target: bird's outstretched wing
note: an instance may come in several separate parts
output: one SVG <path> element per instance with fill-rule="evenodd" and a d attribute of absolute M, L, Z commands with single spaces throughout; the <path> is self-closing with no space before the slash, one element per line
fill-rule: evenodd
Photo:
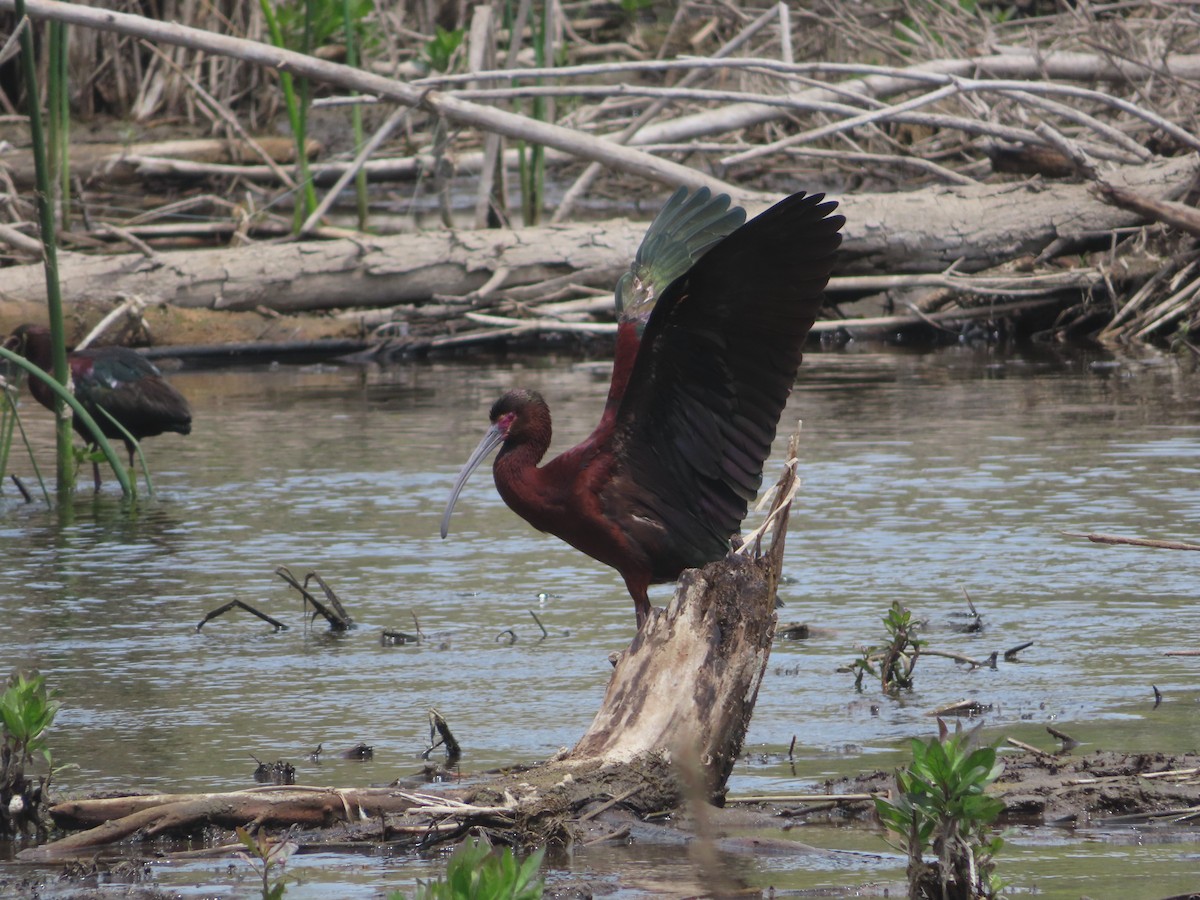
<path fill-rule="evenodd" d="M 664 290 L 694 264 L 712 247 L 744 223 L 746 214 L 740 207 L 730 208 L 730 198 L 724 194 L 715 196 L 705 187 L 690 195 L 685 187 L 679 187 L 648 227 L 629 271 L 619 280 L 616 290 L 616 309 L 622 321 L 640 320 L 643 326 L 655 303 Z"/>
<path fill-rule="evenodd" d="M 796 194 L 782 201 L 721 240 L 663 291 L 649 317 L 607 442 L 615 465 L 600 498 L 609 516 L 654 560 L 656 581 L 674 579 L 682 569 L 723 557 L 761 483 L 762 469 L 801 359 L 801 345 L 815 320 L 833 264 L 844 217 L 832 214 L 837 204 L 817 195 Z M 658 261 L 647 256 L 652 271 Z"/>

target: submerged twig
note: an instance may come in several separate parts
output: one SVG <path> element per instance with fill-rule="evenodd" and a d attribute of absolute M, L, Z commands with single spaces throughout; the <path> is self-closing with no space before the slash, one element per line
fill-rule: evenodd
<path fill-rule="evenodd" d="M 428 759 L 433 750 L 444 744 L 447 758 L 447 765 L 454 765 L 461 756 L 461 748 L 451 731 L 445 718 L 434 708 L 430 708 L 429 713 L 431 746 L 422 754 L 423 758 Z M 435 740 L 435 734 L 439 737 Z"/>
<path fill-rule="evenodd" d="M 1128 545 L 1162 549 L 1185 550 L 1200 551 L 1200 544 L 1191 543 L 1182 541 L 1151 539 L 1128 537 L 1096 533 L 1079 533 L 1063 531 L 1064 536 L 1085 538 L 1094 543 L 1114 545 Z"/>
<path fill-rule="evenodd" d="M 275 573 L 293 586 L 301 595 L 306 604 L 311 604 L 315 610 L 314 616 L 318 614 L 325 618 L 333 631 L 346 631 L 354 626 L 353 621 L 334 592 L 315 571 L 307 573 L 304 583 L 300 583 L 286 566 L 279 566 Z M 319 601 L 307 588 L 309 580 L 315 580 L 326 596 L 327 604 Z"/>
<path fill-rule="evenodd" d="M 543 640 L 549 637 L 549 634 L 545 627 L 538 616 L 532 609 L 528 611 L 542 632 L 542 638 Z"/>
<path fill-rule="evenodd" d="M 286 630 L 288 626 L 239 599 L 235 599 L 211 611 L 195 626 L 198 632 L 206 623 L 232 609 L 239 608 L 248 612 L 269 623 L 278 630 Z"/>
<path fill-rule="evenodd" d="M 1004 660 L 1008 662 L 1016 661 L 1017 655 L 1022 651 L 1033 645 L 1034 641 L 1027 641 L 1006 650 L 1003 655 Z"/>

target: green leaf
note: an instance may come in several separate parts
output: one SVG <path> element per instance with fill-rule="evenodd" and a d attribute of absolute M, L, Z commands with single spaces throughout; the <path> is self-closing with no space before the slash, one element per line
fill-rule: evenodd
<path fill-rule="evenodd" d="M 240 843 L 256 856 L 259 856 L 259 848 L 256 840 L 245 827 L 239 826 L 235 828 L 235 834 Z"/>

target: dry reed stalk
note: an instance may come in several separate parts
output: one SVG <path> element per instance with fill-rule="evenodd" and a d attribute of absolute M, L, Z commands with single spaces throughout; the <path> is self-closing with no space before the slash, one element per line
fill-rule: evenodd
<path fill-rule="evenodd" d="M 906 0 L 885 9 L 826 4 L 819 12 L 764 2 L 678 3 L 669 20 L 652 25 L 613 16 L 611 4 L 585 2 L 559 6 L 555 16 L 564 36 L 547 49 L 566 65 L 533 72 L 528 26 L 511 36 L 499 21 L 477 31 L 471 73 L 410 83 L 453 99 L 472 97 L 502 108 L 521 95 L 562 96 L 557 122 L 711 174 L 749 193 L 838 184 L 850 196 L 860 187 L 1017 182 L 1053 162 L 1045 134 L 1057 134 L 1095 160 L 1155 162 L 1196 146 L 1200 112 L 1195 80 L 1200 72 L 1200 18 L 1192 5 L 1133 1 L 1102 12 L 1090 4 L 1064 5 L 1052 14 L 1005 19 L 998 6 L 965 10 L 960 3 Z M 264 131 L 280 111 L 277 78 L 271 68 L 178 45 L 152 52 L 128 36 L 73 27 L 71 50 L 73 90 L 79 114 L 113 113 L 130 118 L 182 117 L 210 131 Z M 466 27 L 464 4 L 404 0 L 376 10 L 365 70 L 411 79 L 434 27 Z M 1197 296 L 1188 280 L 1146 277 L 1108 280 L 1125 294 L 1108 298 L 1116 315 L 1105 338 L 1154 337 L 1200 325 Z M 1031 276 L 1050 274 L 1056 255 L 1094 248 L 1105 257 L 1088 263 L 1117 267 L 1146 252 L 1150 233 L 1158 255 L 1187 254 L 1196 242 L 1152 231 L 1110 233 L 1082 245 L 1062 237 L 1038 254 Z M 159 18 L 258 41 L 265 32 L 258 6 L 225 0 L 162 0 Z M 400 134 L 383 143 L 364 169 L 373 177 L 420 178 L 427 169 L 436 118 L 414 108 Z M 439 149 L 446 160 L 458 162 L 450 183 L 482 169 L 502 183 L 511 157 L 485 125 L 444 130 Z M 275 201 L 261 169 L 172 165 L 221 182 L 220 194 L 244 199 L 246 218 Z M 629 196 L 629 177 L 591 167 L 560 208 L 560 221 L 584 192 Z M 102 205 L 124 200 L 94 195 L 88 208 L 99 224 L 129 225 L 129 213 Z M 485 181 L 445 193 L 469 198 L 479 220 L 495 193 Z M 512 49 L 498 71 L 484 69 L 485 40 Z M 139 11 L 133 0 L 103 0 L 107 9 Z M 1027 167 L 1017 176 L 998 171 L 1003 158 Z M 548 152 L 549 164 L 571 162 L 570 154 Z"/>

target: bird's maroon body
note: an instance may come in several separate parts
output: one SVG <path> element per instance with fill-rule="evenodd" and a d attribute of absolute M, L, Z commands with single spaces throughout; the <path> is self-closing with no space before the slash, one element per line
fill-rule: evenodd
<path fill-rule="evenodd" d="M 105 436 L 123 441 L 133 465 L 134 447 L 112 422 L 113 418 L 137 440 L 162 434 L 167 431 L 188 434 L 191 428 L 191 413 L 186 399 L 162 377 L 161 371 L 139 354 L 124 347 L 102 347 L 69 352 L 68 359 L 76 399 L 93 418 Z M 6 343 L 34 364 L 47 371 L 51 368 L 51 346 L 49 330 L 42 326 L 24 325 L 18 327 Z M 55 394 L 40 378 L 30 378 L 28 383 L 33 397 L 46 408 L 53 410 Z M 87 442 L 92 445 L 94 438 L 79 418 L 75 416 L 72 427 Z M 98 467 L 94 473 L 99 486 Z"/>
<path fill-rule="evenodd" d="M 443 537 L 456 496 L 470 472 L 496 445 L 502 445 L 492 470 L 503 501 L 533 526 L 554 535 L 620 572 L 635 603 L 639 628 L 649 615 L 648 585 L 676 579 L 682 571 L 723 557 L 761 482 L 762 468 L 801 360 L 801 346 L 814 321 L 833 262 L 843 220 L 821 196 L 793 195 L 735 231 L 726 197 L 711 200 L 702 192 L 690 198 L 678 193 L 651 226 L 634 266 L 634 303 L 626 301 L 618 331 L 612 383 L 599 425 L 586 440 L 539 467 L 552 435 L 549 409 L 540 395 L 531 391 L 509 391 L 491 407 L 491 428 L 461 472 L 443 520 Z"/>

